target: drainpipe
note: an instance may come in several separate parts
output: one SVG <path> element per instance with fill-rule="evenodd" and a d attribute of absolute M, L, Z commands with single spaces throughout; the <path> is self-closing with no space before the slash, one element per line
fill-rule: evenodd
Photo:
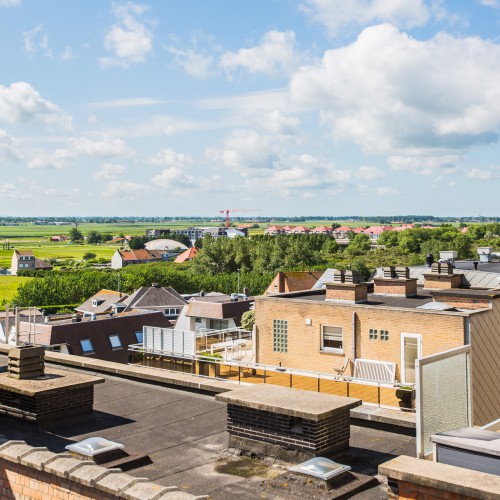
<path fill-rule="evenodd" d="M 356 359 L 356 351 L 357 353 L 356 346 L 356 323 L 357 317 L 356 312 L 353 312 L 352 315 L 352 362 L 354 363 Z"/>

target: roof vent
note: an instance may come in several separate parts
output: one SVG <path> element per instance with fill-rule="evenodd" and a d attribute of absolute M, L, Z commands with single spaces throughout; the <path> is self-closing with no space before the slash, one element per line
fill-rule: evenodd
<path fill-rule="evenodd" d="M 84 440 L 78 443 L 71 444 L 64 447 L 69 451 L 90 457 L 93 457 L 100 454 L 116 450 L 123 449 L 124 445 L 116 442 L 110 441 L 106 439 L 99 437 L 92 437 Z"/>
<path fill-rule="evenodd" d="M 332 478 L 340 475 L 351 470 L 350 466 L 339 464 L 329 459 L 321 457 L 316 457 L 292 467 L 288 470 L 291 472 L 295 472 L 315 477 L 326 481 Z"/>
<path fill-rule="evenodd" d="M 161 287 L 160 286 L 159 283 L 152 283 L 152 285 L 150 286 L 157 288 Z"/>

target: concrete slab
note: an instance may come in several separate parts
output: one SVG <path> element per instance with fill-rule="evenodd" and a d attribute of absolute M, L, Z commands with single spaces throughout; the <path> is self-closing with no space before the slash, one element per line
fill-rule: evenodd
<path fill-rule="evenodd" d="M 411 412 L 406 412 L 366 405 L 362 405 L 350 410 L 351 419 L 354 419 L 373 422 L 390 425 L 390 426 L 399 427 L 410 429 L 416 429 L 416 414 Z"/>

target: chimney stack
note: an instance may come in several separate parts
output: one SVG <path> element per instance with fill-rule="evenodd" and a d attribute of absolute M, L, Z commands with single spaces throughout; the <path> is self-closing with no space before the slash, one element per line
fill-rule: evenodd
<path fill-rule="evenodd" d="M 43 347 L 37 347 L 30 345 L 11 348 L 8 353 L 8 376 L 12 378 L 21 379 L 28 379 L 40 377 L 44 376 L 44 363 L 45 351 Z"/>
<path fill-rule="evenodd" d="M 430 271 L 423 274 L 424 278 L 424 288 L 431 289 L 448 289 L 460 287 L 462 274 L 455 273 L 452 264 L 448 262 L 436 262 L 432 264 Z"/>
<path fill-rule="evenodd" d="M 346 271 L 334 270 L 333 282 L 329 283 L 326 283 L 326 301 L 332 301 L 348 303 L 361 303 L 367 301 L 368 287 L 367 283 L 361 283 L 361 279 L 359 275 L 356 271 Z"/>
<path fill-rule="evenodd" d="M 410 278 L 410 272 L 408 267 L 402 266 L 397 267 L 391 266 L 383 267 L 383 276 L 374 279 L 374 293 L 385 295 L 393 295 L 405 297 L 413 296 L 417 295 L 417 280 Z"/>

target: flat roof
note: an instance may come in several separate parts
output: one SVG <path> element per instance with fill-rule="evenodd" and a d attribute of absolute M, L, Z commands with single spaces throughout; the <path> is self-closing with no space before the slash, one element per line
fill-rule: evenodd
<path fill-rule="evenodd" d="M 95 386 L 94 414 L 90 416 L 69 418 L 45 425 L 43 429 L 22 420 L 0 415 L 0 444 L 5 440 L 23 440 L 33 446 L 45 446 L 54 452 L 64 452 L 66 445 L 95 436 L 123 443 L 126 453 L 138 455 L 148 454 L 153 463 L 127 471 L 130 475 L 147 478 L 162 486 L 177 486 L 182 491 L 197 495 L 208 495 L 215 500 L 232 500 L 236 498 L 263 498 L 290 499 L 293 485 L 269 486 L 271 480 L 287 473 L 288 464 L 283 467 L 278 462 L 273 463 L 236 456 L 228 447 L 226 403 L 216 400 L 211 396 L 134 381 L 100 373 L 106 382 Z M 375 476 L 379 465 L 392 456 L 394 452 L 415 455 L 415 438 L 383 430 L 351 426 L 351 456 L 344 461 L 355 471 Z M 382 486 L 376 486 L 363 494 L 368 498 L 382 498 Z M 0 371 L 5 370 L 7 358 L 3 354 L 0 358 Z M 72 372 L 89 373 L 72 368 L 63 368 Z"/>

